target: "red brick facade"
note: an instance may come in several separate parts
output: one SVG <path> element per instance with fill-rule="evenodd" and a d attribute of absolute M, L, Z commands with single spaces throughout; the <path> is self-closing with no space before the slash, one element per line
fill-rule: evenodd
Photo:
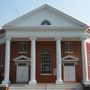
<path fill-rule="evenodd" d="M 55 50 L 56 46 L 56 42 L 54 41 L 37 41 L 36 44 L 36 78 L 38 83 L 54 83 L 56 79 L 56 76 L 54 75 L 54 71 L 53 71 L 56 67 L 56 48 Z M 11 46 L 10 61 L 10 79 L 11 83 L 16 83 L 16 68 L 15 61 L 13 61 L 13 59 L 21 55 L 26 55 L 24 56 L 30 57 L 31 53 L 30 55 L 31 51 L 30 53 L 31 49 L 31 42 L 27 41 L 28 51 L 27 53 L 19 53 L 19 41 L 13 41 L 11 42 Z M 77 60 L 76 71 L 76 80 L 77 82 L 81 82 L 82 80 L 82 60 L 81 56 L 82 58 L 81 51 L 81 42 L 79 41 L 75 41 L 71 42 L 73 43 L 73 53 L 69 54 L 70 53 L 65 53 L 65 47 L 64 49 L 65 43 L 65 41 L 62 41 L 61 43 L 62 51 L 61 49 L 62 54 L 62 58 L 63 57 L 67 55 L 72 55 L 80 59 L 79 60 L 78 62 Z M 51 69 L 51 75 L 42 75 L 41 72 L 41 52 L 42 48 L 48 48 L 50 51 Z M 2 47 L 0 50 L 1 50 L 3 54 L 3 59 L 4 57 L 4 47 L 5 47 L 4 45 L 0 45 L 0 47 Z M 1 71 L 0 72 L 0 76 L 2 72 L 3 73 L 4 70 L 3 70 L 4 69 L 0 67 L 0 70 L 1 70 L 3 71 Z M 62 79 L 63 77 L 63 71 L 62 73 Z M 29 74 L 29 80 L 30 78 L 30 73 Z M 63 65 L 62 68 L 63 70 Z M 90 79 L 90 74 L 89 77 Z M 30 71 L 30 67 L 29 70 Z"/>
<path fill-rule="evenodd" d="M 15 58 L 21 55 L 24 55 L 30 57 L 30 44 L 31 46 L 30 42 L 27 42 L 28 49 L 27 53 L 22 53 L 24 54 L 19 53 L 19 42 L 17 41 L 13 42 L 11 42 L 11 52 L 10 56 L 11 54 L 10 67 L 10 79 L 12 83 L 15 83 L 16 81 L 16 66 L 14 61 L 12 60 Z"/>
<path fill-rule="evenodd" d="M 86 43 L 87 47 L 87 54 L 88 62 L 87 60 L 88 66 L 87 65 L 88 68 L 88 76 L 90 80 L 90 71 L 89 73 L 90 69 L 90 41 L 87 41 L 87 45 Z"/>
<path fill-rule="evenodd" d="M 44 41 L 46 42 L 37 42 L 36 46 L 37 50 L 36 48 L 37 53 L 36 51 L 37 55 L 36 58 L 37 62 L 35 63 L 37 63 L 36 68 L 36 72 L 37 76 L 36 74 L 37 82 L 42 83 L 50 83 L 51 81 L 51 83 L 54 82 L 55 82 L 56 78 L 55 74 L 54 76 L 53 73 L 54 68 L 56 68 L 56 53 L 55 49 L 56 47 L 55 42 L 50 41 L 52 42 L 48 42 Z M 41 75 L 41 61 L 40 63 L 41 59 L 41 50 L 44 48 L 48 48 L 50 52 L 51 68 L 51 75 Z"/>
<path fill-rule="evenodd" d="M 1 53 L 0 57 L 2 64 L 0 66 L 0 84 L 2 80 L 3 80 L 4 76 L 4 68 L 5 56 L 5 44 L 1 44 L 0 47 L 0 55 Z"/>

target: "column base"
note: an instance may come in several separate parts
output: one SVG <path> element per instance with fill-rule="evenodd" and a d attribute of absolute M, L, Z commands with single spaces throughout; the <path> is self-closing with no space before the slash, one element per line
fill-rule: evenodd
<path fill-rule="evenodd" d="M 9 85 L 11 83 L 10 80 L 5 80 L 5 78 L 2 82 L 2 84 L 7 85 Z"/>
<path fill-rule="evenodd" d="M 35 80 L 31 80 L 30 79 L 29 84 L 37 84 L 37 81 Z"/>
<path fill-rule="evenodd" d="M 63 80 L 56 80 L 56 84 L 63 84 Z"/>
<path fill-rule="evenodd" d="M 83 81 L 83 84 L 86 85 L 90 85 L 90 81 L 89 80 L 87 81 Z"/>

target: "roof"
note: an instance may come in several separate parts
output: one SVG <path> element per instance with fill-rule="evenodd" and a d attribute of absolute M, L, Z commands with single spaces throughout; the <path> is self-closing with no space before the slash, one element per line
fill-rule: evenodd
<path fill-rule="evenodd" d="M 14 20 L 4 25 L 3 27 L 9 26 L 13 26 L 11 25 L 13 24 L 31 15 L 45 8 L 48 8 L 50 10 L 63 16 L 66 18 L 67 18 L 72 21 L 77 23 L 84 27 L 86 30 L 88 27 L 89 26 L 84 23 L 66 14 L 50 6 L 46 4 L 45 4 L 41 6 L 28 13 L 24 14 L 24 15 L 18 18 L 17 18 Z"/>

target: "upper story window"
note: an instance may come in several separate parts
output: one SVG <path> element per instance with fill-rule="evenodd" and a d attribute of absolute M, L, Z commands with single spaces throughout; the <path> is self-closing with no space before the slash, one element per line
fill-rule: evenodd
<path fill-rule="evenodd" d="M 50 57 L 50 53 L 48 49 L 47 48 L 43 48 L 41 54 L 41 73 L 44 74 L 50 74 L 51 72 L 51 66 Z"/>
<path fill-rule="evenodd" d="M 65 45 L 65 52 L 68 53 L 72 53 L 73 51 L 73 47 L 72 42 L 66 42 Z"/>
<path fill-rule="evenodd" d="M 50 21 L 46 20 L 45 20 L 40 24 L 43 25 L 51 25 Z"/>
<path fill-rule="evenodd" d="M 19 45 L 19 52 L 22 53 L 26 53 L 27 51 L 27 43 L 25 42 L 20 42 Z"/>

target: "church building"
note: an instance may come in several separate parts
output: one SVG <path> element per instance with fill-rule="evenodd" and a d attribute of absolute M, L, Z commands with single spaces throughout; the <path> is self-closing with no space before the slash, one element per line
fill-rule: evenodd
<path fill-rule="evenodd" d="M 50 6 L 45 4 L 34 10 L 4 25 L 2 30 L 0 30 L 0 81 L 1 85 L 20 84 L 25 84 L 29 85 L 49 83 L 58 85 L 66 83 L 78 83 L 82 84 L 86 86 L 90 85 L 90 41 L 89 39 L 90 35 L 88 32 L 89 26 L 64 13 Z"/>

